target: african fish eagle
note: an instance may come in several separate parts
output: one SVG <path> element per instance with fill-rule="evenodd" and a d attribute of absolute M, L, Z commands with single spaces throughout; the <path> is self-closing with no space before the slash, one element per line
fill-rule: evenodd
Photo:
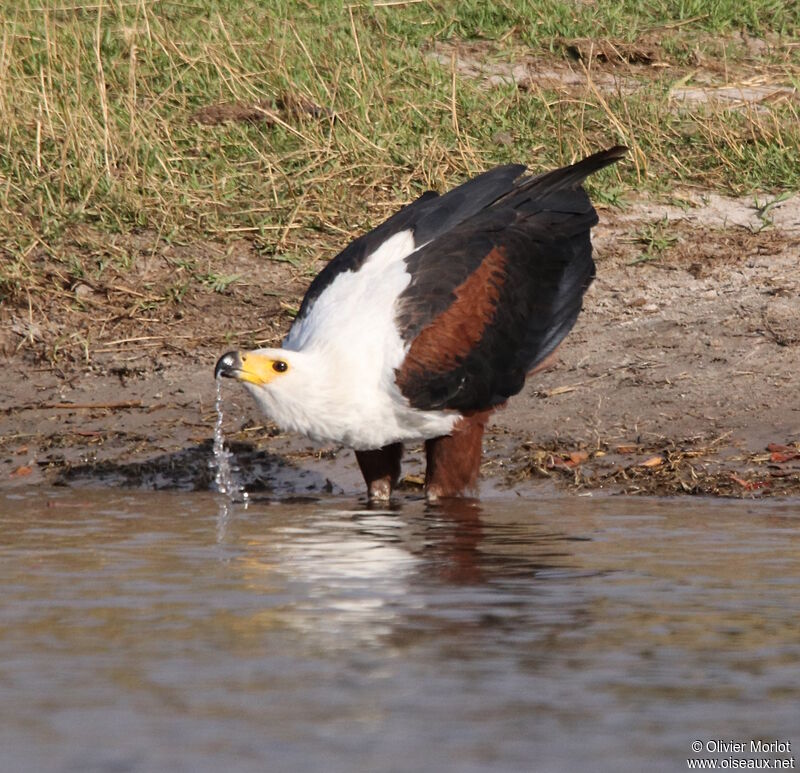
<path fill-rule="evenodd" d="M 578 317 L 584 294 L 595 275 L 589 231 L 599 218 L 581 184 L 588 175 L 620 159 L 628 149 L 617 145 L 572 165 L 536 176 L 525 175 L 525 165 L 499 165 L 443 195 L 428 192 L 352 243 L 330 261 L 312 282 L 282 347 L 225 353 L 217 362 L 214 374 L 241 380 L 262 410 L 284 430 L 300 432 L 314 440 L 353 447 L 371 499 L 388 499 L 399 478 L 403 443 L 425 440 L 427 498 L 461 496 L 475 489 L 479 473 L 482 436 L 490 413 L 522 389 L 527 374 L 543 369 Z"/>

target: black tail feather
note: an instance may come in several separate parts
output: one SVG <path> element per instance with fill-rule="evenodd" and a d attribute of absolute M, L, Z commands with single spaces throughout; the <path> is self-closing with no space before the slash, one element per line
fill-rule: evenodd
<path fill-rule="evenodd" d="M 574 164 L 533 177 L 524 183 L 524 188 L 529 189 L 534 187 L 539 191 L 543 192 L 567 189 L 575 189 L 591 174 L 614 163 L 624 157 L 628 151 L 627 147 L 618 145 L 591 155 Z"/>

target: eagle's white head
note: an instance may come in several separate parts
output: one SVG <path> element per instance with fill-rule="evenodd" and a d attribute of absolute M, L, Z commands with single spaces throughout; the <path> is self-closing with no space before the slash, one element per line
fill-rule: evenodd
<path fill-rule="evenodd" d="M 252 395 L 261 410 L 283 430 L 298 432 L 317 440 L 335 440 L 336 431 L 332 425 L 336 420 L 341 396 L 337 394 L 335 382 L 330 379 L 324 359 L 316 356 L 314 352 L 302 352 L 278 348 L 268 348 L 250 351 L 231 351 L 220 357 L 215 367 L 215 377 L 230 377 L 241 381 Z"/>

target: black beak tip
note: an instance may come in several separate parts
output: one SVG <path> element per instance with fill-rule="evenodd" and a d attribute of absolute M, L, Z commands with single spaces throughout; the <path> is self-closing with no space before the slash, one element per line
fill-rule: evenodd
<path fill-rule="evenodd" d="M 214 371 L 215 379 L 221 377 L 233 377 L 234 373 L 240 366 L 240 358 L 238 352 L 232 351 L 221 356 L 216 363 Z"/>

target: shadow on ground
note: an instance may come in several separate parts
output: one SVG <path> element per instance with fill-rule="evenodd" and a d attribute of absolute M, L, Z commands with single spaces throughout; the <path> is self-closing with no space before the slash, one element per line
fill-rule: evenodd
<path fill-rule="evenodd" d="M 214 491 L 214 474 L 212 442 L 207 441 L 188 448 L 140 461 L 122 463 L 106 460 L 66 466 L 54 481 L 56 485 L 75 486 L 96 485 L 159 490 Z M 248 492 L 264 493 L 287 496 L 321 493 L 339 493 L 338 488 L 327 478 L 314 471 L 297 466 L 283 457 L 256 449 L 251 443 L 235 442 L 229 445 L 235 457 L 236 472 L 240 482 Z"/>

